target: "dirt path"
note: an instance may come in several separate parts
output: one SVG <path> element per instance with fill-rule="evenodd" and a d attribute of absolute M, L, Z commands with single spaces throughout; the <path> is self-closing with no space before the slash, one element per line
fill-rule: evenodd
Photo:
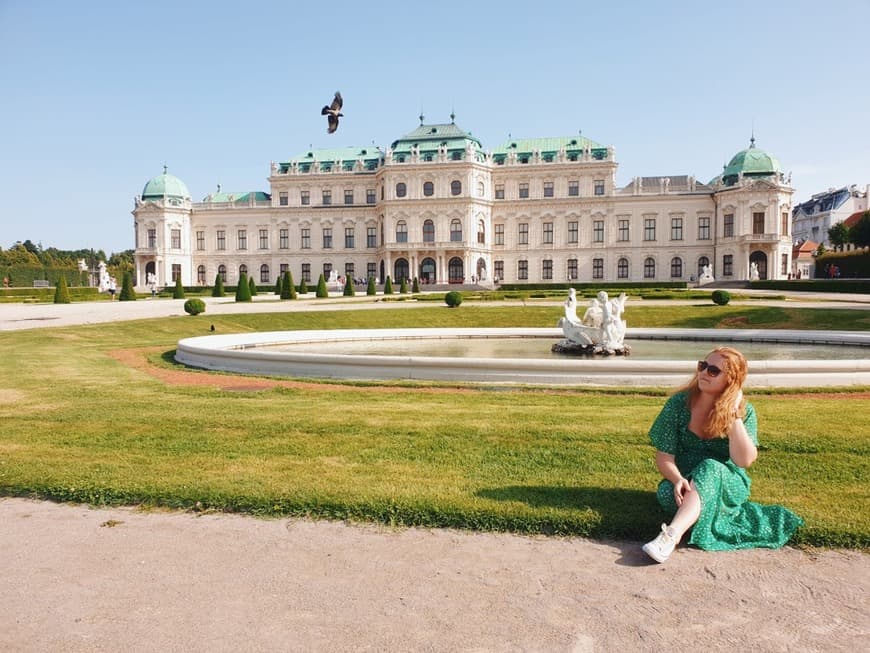
<path fill-rule="evenodd" d="M 794 549 L 710 553 L 680 548 L 666 565 L 650 564 L 637 544 L 417 529 L 400 530 L 301 520 L 261 520 L 243 516 L 139 512 L 129 509 L 101 509 L 6 498 L 0 501 L 0 556 L 4 569 L 0 589 L 0 651 L 155 651 L 537 651 L 548 652 L 705 650 L 723 648 L 752 651 L 863 651 L 870 636 L 870 558 L 865 553 L 833 551 L 807 552 Z"/>

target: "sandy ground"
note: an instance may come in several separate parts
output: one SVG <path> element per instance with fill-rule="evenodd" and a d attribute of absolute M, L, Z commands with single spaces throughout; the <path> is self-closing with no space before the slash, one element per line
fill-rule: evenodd
<path fill-rule="evenodd" d="M 0 560 L 4 561 L 0 590 L 0 651 L 103 651 L 537 651 L 548 652 L 705 650 L 726 647 L 747 651 L 864 651 L 870 634 L 870 556 L 856 552 L 785 549 L 711 553 L 681 547 L 665 565 L 652 564 L 634 543 L 413 529 L 401 530 L 302 520 L 263 520 L 242 516 L 108 510 L 19 499 L 0 499 Z"/>
<path fill-rule="evenodd" d="M 681 547 L 664 566 L 651 563 L 636 543 L 414 529 L 400 530 L 304 520 L 262 520 L 243 516 L 109 510 L 8 498 L 0 500 L 0 652 L 185 651 L 539 651 L 543 652 L 646 651 L 734 648 L 746 651 L 865 651 L 870 637 L 870 555 L 850 551 L 755 550 L 714 554 Z M 0 307 L 0 330 L 133 318 L 128 306 L 96 306 Z M 138 310 L 140 318 L 176 313 L 181 307 L 158 302 Z M 234 311 L 235 306 L 212 305 L 211 312 Z"/>

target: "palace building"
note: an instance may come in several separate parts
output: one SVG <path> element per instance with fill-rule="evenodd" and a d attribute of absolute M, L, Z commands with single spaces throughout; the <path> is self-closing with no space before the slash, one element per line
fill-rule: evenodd
<path fill-rule="evenodd" d="M 692 281 L 709 264 L 717 280 L 747 280 L 754 262 L 761 279 L 785 278 L 791 270 L 792 237 L 790 231 L 793 192 L 775 157 L 755 147 L 754 137 L 748 148 L 737 153 L 719 175 L 705 184 L 688 175 L 636 177 L 623 187 L 617 187 L 615 150 L 580 135 L 554 138 L 511 139 L 491 151 L 454 123 L 421 125 L 383 150 L 373 146 L 308 151 L 271 166 L 268 191 L 214 192 L 195 203 L 183 182 L 166 171 L 147 182 L 134 207 L 136 286 L 172 284 L 179 275 L 184 285 L 213 285 L 218 274 L 232 286 L 243 271 L 262 287 L 273 286 L 286 269 L 297 282 L 316 283 L 319 275 L 395 281 L 417 277 L 422 285 L 523 283 Z"/>

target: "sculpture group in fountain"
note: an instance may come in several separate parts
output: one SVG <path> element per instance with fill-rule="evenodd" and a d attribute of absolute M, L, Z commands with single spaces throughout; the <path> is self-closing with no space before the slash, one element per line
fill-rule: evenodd
<path fill-rule="evenodd" d="M 711 283 L 715 281 L 713 274 L 712 266 L 708 264 L 702 267 L 702 272 L 700 276 L 698 284 L 701 285 L 705 285 Z"/>
<path fill-rule="evenodd" d="M 559 353 L 587 353 L 608 355 L 615 354 L 628 354 L 631 348 L 624 343 L 626 323 L 622 316 L 627 298 L 624 292 L 618 298 L 610 299 L 605 291 L 600 291 L 595 299 L 591 301 L 582 318 L 578 320 L 577 311 L 576 289 L 570 288 L 568 298 L 564 304 L 564 317 L 560 318 L 558 325 L 563 331 L 564 339 L 552 347 L 553 351 Z"/>

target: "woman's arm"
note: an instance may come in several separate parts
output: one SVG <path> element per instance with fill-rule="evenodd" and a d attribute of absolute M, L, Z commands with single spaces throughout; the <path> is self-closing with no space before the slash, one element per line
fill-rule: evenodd
<path fill-rule="evenodd" d="M 656 465 L 663 477 L 674 485 L 674 495 L 677 506 L 681 506 L 684 494 L 690 490 L 690 482 L 682 476 L 675 462 L 675 456 L 661 451 L 657 451 L 655 458 Z"/>
<path fill-rule="evenodd" d="M 726 434 L 729 440 L 729 454 L 732 461 L 741 468 L 748 468 L 757 458 L 757 448 L 751 439 L 742 420 L 735 413 L 735 417 Z"/>

